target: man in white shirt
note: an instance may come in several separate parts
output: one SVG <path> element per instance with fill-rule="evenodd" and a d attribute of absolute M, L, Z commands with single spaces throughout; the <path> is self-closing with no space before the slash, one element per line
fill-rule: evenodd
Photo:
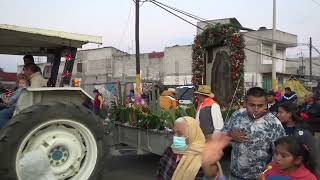
<path fill-rule="evenodd" d="M 197 97 L 200 102 L 200 104 L 197 109 L 196 119 L 198 122 L 205 136 L 208 137 L 212 135 L 214 133 L 220 132 L 223 128 L 224 124 L 219 104 L 213 100 L 214 95 L 211 91 L 211 87 L 204 85 L 200 85 L 198 89 L 199 90 L 194 93 L 198 96 Z"/>

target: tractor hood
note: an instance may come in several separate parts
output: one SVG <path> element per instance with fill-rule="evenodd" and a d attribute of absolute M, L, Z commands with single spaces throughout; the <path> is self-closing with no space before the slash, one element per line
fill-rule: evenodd
<path fill-rule="evenodd" d="M 0 24 L 0 54 L 22 55 L 29 54 L 40 56 L 44 56 L 52 53 L 58 48 L 69 47 L 76 48 L 80 48 L 87 43 L 91 43 L 102 44 L 102 36 L 95 36 L 64 32 L 58 31 L 33 28 L 16 26 L 14 25 Z"/>

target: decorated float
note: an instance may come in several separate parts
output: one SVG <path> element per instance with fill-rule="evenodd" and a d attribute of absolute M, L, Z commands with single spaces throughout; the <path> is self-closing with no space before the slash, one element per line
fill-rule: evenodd
<path fill-rule="evenodd" d="M 193 77 L 192 82 L 194 88 L 202 84 L 206 84 L 206 77 L 211 77 L 211 86 L 215 93 L 218 101 L 225 105 L 222 109 L 224 119 L 235 110 L 242 105 L 244 90 L 243 81 L 244 83 L 244 68 L 243 63 L 245 58 L 244 51 L 244 40 L 236 25 L 232 24 L 218 24 L 208 26 L 203 32 L 196 36 L 194 40 L 192 57 L 193 61 L 192 67 Z M 111 108 L 111 116 L 109 125 L 110 133 L 113 137 L 114 143 L 122 143 L 137 148 L 137 152 L 140 153 L 147 151 L 156 154 L 161 155 L 167 147 L 171 145 L 172 140 L 174 120 L 180 117 L 187 116 L 195 117 L 196 113 L 196 109 L 193 105 L 187 106 L 178 106 L 176 110 L 165 111 L 160 108 L 159 101 L 160 89 L 153 89 L 148 95 L 148 103 L 142 104 L 136 103 L 126 106 L 121 102 L 113 102 Z M 227 49 L 223 51 L 220 50 L 216 52 L 216 58 L 214 61 L 209 57 L 211 52 L 220 48 Z M 224 72 L 218 70 L 224 68 Z M 209 67 L 212 70 L 208 71 Z"/>

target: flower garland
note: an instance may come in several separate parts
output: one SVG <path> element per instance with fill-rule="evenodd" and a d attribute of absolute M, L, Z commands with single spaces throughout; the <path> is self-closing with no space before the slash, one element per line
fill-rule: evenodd
<path fill-rule="evenodd" d="M 230 50 L 231 70 L 232 89 L 235 94 L 235 103 L 240 105 L 243 99 L 244 89 L 244 65 L 243 65 L 245 57 L 244 48 L 245 46 L 244 39 L 238 28 L 237 28 L 232 24 L 217 24 L 208 26 L 202 33 L 196 36 L 194 40 L 192 57 L 193 61 L 192 66 L 192 71 L 193 75 L 192 80 L 193 85 L 197 87 L 197 86 L 202 84 L 203 80 L 204 66 L 205 61 L 204 60 L 205 53 L 210 47 L 228 46 Z M 233 97 L 227 97 L 231 100 Z"/>

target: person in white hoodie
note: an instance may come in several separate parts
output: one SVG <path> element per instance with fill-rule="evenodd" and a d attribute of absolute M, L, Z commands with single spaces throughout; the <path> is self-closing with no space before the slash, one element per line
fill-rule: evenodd
<path fill-rule="evenodd" d="M 47 85 L 47 80 L 43 78 L 43 77 L 39 71 L 39 67 L 37 65 L 33 64 L 26 64 L 24 67 L 24 74 L 28 77 L 30 82 L 30 86 L 31 88 L 35 88 L 46 87 Z"/>

